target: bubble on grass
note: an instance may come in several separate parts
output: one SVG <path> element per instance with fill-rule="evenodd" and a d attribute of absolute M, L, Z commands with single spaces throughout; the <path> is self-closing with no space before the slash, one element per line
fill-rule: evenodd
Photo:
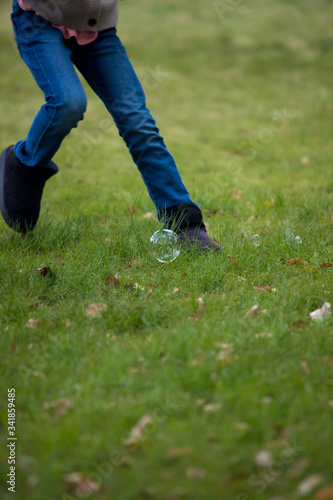
<path fill-rule="evenodd" d="M 255 234 L 251 237 L 252 243 L 252 245 L 256 247 L 258 247 L 261 243 L 261 238 L 259 234 Z"/>
<path fill-rule="evenodd" d="M 285 232 L 286 238 L 288 242 L 288 243 L 292 244 L 299 245 L 303 243 L 301 237 L 295 234 L 293 230 L 288 228 Z"/>
<path fill-rule="evenodd" d="M 170 262 L 174 260 L 179 256 L 180 252 L 180 245 L 177 234 L 170 230 L 166 229 L 162 229 L 155 232 L 150 239 L 150 241 L 152 244 L 152 251 L 154 256 L 158 261 L 162 263 L 166 263 Z"/>

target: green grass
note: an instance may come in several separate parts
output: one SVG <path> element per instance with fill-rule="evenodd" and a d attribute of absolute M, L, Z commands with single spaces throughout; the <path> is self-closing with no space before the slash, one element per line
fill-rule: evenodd
<path fill-rule="evenodd" d="M 332 483 L 333 318 L 312 322 L 308 313 L 333 300 L 333 268 L 320 268 L 322 262 L 333 262 L 332 95 L 333 45 L 332 4 L 327 0 L 230 2 L 224 17 L 223 2 L 130 0 L 120 3 L 119 33 L 146 90 L 148 103 L 191 194 L 204 211 L 210 234 L 224 245 L 224 255 L 183 254 L 166 266 L 152 258 L 149 239 L 159 223 L 142 215 L 155 211 L 140 177 L 103 106 L 87 87 L 89 105 L 84 122 L 66 139 L 56 158 L 61 172 L 46 185 L 41 218 L 35 231 L 24 238 L 11 232 L 2 220 L 0 224 L 1 432 L 1 498 L 27 500 L 111 499 L 124 500 L 293 500 L 301 497 L 298 489 L 303 480 L 318 473 L 322 481 L 305 497 L 320 500 L 319 491 Z M 1 149 L 26 136 L 31 120 L 44 99 L 15 49 L 6 5 L 0 5 Z M 7 491 L 7 388 L 16 388 L 16 494 Z M 151 418 L 137 442 L 127 444 L 132 428 L 147 414 Z M 89 304 L 106 304 L 101 317 L 89 317 L 85 312 Z M 294 258 L 306 260 L 312 268 L 287 265 L 284 261 Z M 265 449 L 271 459 L 260 467 L 254 456 Z M 291 230 L 303 240 L 297 248 L 286 236 Z M 67 481 L 70 473 L 80 474 L 82 488 Z M 257 303 L 260 314 L 251 318 L 246 313 Z M 274 292 L 259 292 L 252 287 L 270 285 Z M 255 248 L 251 236 L 260 233 L 261 245 Z M 119 286 L 107 284 L 107 278 L 117 275 Z M 51 271 L 44 277 L 38 269 L 48 266 Z M 33 330 L 26 325 L 31 319 L 38 320 Z"/>

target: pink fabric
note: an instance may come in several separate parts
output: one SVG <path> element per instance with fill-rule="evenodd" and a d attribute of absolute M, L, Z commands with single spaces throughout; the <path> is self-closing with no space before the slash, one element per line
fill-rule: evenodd
<path fill-rule="evenodd" d="M 52 25 L 60 29 L 65 39 L 68 39 L 72 37 L 76 37 L 78 45 L 84 45 L 90 43 L 96 39 L 98 35 L 98 32 L 80 31 L 69 29 L 63 26 L 58 26 Z M 18 3 L 21 8 L 26 11 L 34 11 L 25 0 L 18 0 Z"/>

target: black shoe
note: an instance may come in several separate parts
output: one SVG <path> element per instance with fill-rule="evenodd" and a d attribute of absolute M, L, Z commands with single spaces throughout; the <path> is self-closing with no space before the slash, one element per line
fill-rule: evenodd
<path fill-rule="evenodd" d="M 191 248 L 196 249 L 200 251 L 207 251 L 212 250 L 217 251 L 221 251 L 221 248 L 217 241 L 210 238 L 205 230 L 200 228 L 194 227 L 189 227 L 189 228 L 179 233 L 179 239 L 181 244 L 184 248 L 191 249 Z"/>
<path fill-rule="evenodd" d="M 42 195 L 45 183 L 49 178 L 58 172 L 58 168 L 55 163 L 51 162 L 47 167 L 28 167 L 24 165 L 19 161 L 14 152 L 14 146 L 11 146 L 2 151 L 0 161 L 0 209 L 3 217 L 8 226 L 17 231 L 23 233 L 33 229 L 36 225 L 39 215 Z"/>
<path fill-rule="evenodd" d="M 206 231 L 201 210 L 197 205 L 189 204 L 185 204 L 166 209 L 162 219 L 165 221 L 165 227 L 172 230 L 177 233 L 182 247 L 188 249 L 193 248 L 206 251 L 210 250 L 221 251 L 220 245 L 209 237 Z"/>

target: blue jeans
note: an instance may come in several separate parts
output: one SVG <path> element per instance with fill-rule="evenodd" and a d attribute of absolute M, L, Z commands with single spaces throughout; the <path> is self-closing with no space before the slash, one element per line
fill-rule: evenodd
<path fill-rule="evenodd" d="M 32 12 L 24 12 L 14 0 L 12 18 L 16 42 L 22 58 L 29 68 L 38 85 L 45 94 L 45 101 L 34 120 L 25 140 L 20 140 L 15 146 L 15 154 L 22 163 L 28 166 L 47 166 L 61 145 L 62 141 L 83 117 L 87 103 L 86 95 L 75 69 L 76 67 L 93 90 L 103 102 L 114 120 L 120 135 L 124 140 L 139 170 L 160 218 L 165 209 L 183 204 L 194 204 L 191 200 L 189 194 L 182 181 L 173 157 L 167 149 L 154 120 L 146 106 L 144 91 L 127 56 L 125 49 L 113 28 L 102 31 L 94 42 L 84 45 L 77 44 L 76 39 L 65 40 L 60 30 Z"/>

